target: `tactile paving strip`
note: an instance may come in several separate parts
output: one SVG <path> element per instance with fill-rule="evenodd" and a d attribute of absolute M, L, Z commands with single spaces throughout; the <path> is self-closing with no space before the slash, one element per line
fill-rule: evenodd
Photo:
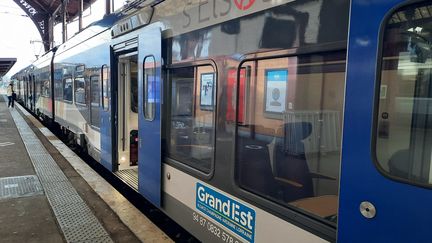
<path fill-rule="evenodd" d="M 67 242 L 76 243 L 111 243 L 113 242 L 109 235 L 89 208 L 78 194 L 72 185 L 59 167 L 24 120 L 17 111 L 11 109 L 11 113 L 20 134 L 27 150 L 41 184 L 44 189 L 49 202 L 56 216 L 58 222 Z"/>
<path fill-rule="evenodd" d="M 41 195 L 43 194 L 42 187 L 36 175 L 27 175 L 29 176 L 24 176 L 10 177 L 0 178 L 0 199 L 9 198 L 25 197 L 28 196 Z"/>

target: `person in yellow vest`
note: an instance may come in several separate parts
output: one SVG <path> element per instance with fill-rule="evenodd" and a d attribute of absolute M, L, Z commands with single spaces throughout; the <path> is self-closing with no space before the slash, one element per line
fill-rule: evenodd
<path fill-rule="evenodd" d="M 10 107 L 14 108 L 14 96 L 13 98 L 14 94 L 13 83 L 10 83 L 7 89 L 8 105 L 8 107 Z"/>

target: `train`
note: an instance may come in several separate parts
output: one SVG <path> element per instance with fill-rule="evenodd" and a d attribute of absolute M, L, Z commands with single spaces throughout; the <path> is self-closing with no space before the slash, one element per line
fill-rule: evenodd
<path fill-rule="evenodd" d="M 430 242 L 432 173 L 431 158 L 432 151 L 430 110 L 432 89 L 432 5 L 430 1 L 312 0 L 138 0 L 92 24 L 66 42 L 57 46 L 12 77 L 20 102 L 46 123 L 55 124 L 68 134 L 71 142 L 79 146 L 105 168 L 122 179 L 149 201 L 202 242 Z"/>

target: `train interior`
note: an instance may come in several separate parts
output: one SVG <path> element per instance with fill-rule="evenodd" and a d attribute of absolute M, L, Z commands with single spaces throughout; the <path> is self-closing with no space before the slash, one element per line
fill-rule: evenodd
<path fill-rule="evenodd" d="M 117 135 L 118 167 L 115 173 L 121 178 L 134 188 L 138 189 L 138 77 L 137 54 L 135 53 L 124 55 L 119 57 L 118 66 L 118 109 L 117 122 L 118 120 Z"/>
<path fill-rule="evenodd" d="M 245 189 L 285 206 L 298 208 L 333 223 L 337 220 L 339 172 L 340 166 L 342 125 L 345 76 L 345 51 L 337 51 L 328 53 L 249 61 L 241 64 L 237 108 L 237 139 L 236 156 L 237 166 L 236 175 L 238 183 Z M 230 115 L 226 120 L 233 120 L 234 116 Z"/>
<path fill-rule="evenodd" d="M 175 68 L 168 70 L 170 83 L 168 83 L 171 94 L 169 98 L 171 98 L 171 108 L 169 120 L 170 120 L 168 151 L 169 157 L 176 159 L 185 163 L 206 173 L 210 172 L 214 152 L 213 145 L 214 135 L 215 97 L 216 72 L 213 66 L 209 65 Z"/>
<path fill-rule="evenodd" d="M 337 220 L 339 176 L 345 77 L 345 58 L 346 52 L 342 50 L 332 52 L 291 57 L 247 61 L 237 70 L 238 62 L 230 66 L 234 67 L 228 70 L 227 77 L 218 80 L 226 80 L 226 102 L 221 102 L 222 106 L 220 115 L 227 123 L 236 124 L 236 182 L 245 189 L 287 207 L 295 207 L 335 224 Z M 168 69 L 168 87 L 170 108 L 167 129 L 169 142 L 167 148 L 168 156 L 206 173 L 210 172 L 214 155 L 215 107 L 216 72 L 212 64 Z"/>

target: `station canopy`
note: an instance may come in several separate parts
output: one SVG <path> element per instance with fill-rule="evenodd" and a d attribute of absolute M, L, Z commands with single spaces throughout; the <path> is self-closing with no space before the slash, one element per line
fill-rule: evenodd
<path fill-rule="evenodd" d="M 3 77 L 12 67 L 16 62 L 18 60 L 15 58 L 0 58 L 0 77 Z"/>
<path fill-rule="evenodd" d="M 71 21 L 78 16 L 80 12 L 81 2 L 83 2 L 83 9 L 87 9 L 95 0 L 14 0 L 15 3 L 23 9 L 33 22 L 36 26 L 45 44 L 44 45 L 46 49 L 49 48 L 50 33 L 49 26 L 50 24 L 54 25 L 63 21 L 63 14 L 65 14 L 67 23 Z"/>

